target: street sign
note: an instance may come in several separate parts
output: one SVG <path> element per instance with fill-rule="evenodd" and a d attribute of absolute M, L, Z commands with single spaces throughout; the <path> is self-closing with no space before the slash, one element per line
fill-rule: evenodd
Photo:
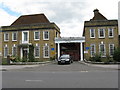
<path fill-rule="evenodd" d="M 89 50 L 90 48 L 91 47 L 86 47 L 86 50 Z"/>
<path fill-rule="evenodd" d="M 56 49 L 52 48 L 50 49 L 53 51 Z"/>

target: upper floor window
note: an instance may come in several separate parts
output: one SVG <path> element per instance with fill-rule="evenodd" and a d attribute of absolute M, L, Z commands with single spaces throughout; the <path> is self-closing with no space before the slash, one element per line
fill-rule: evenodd
<path fill-rule="evenodd" d="M 22 42 L 24 43 L 28 43 L 29 39 L 29 31 L 23 31 L 22 34 Z"/>
<path fill-rule="evenodd" d="M 99 38 L 105 38 L 105 29 L 98 29 L 98 32 Z"/>
<path fill-rule="evenodd" d="M 91 49 L 91 57 L 94 57 L 96 52 L 95 44 L 91 44 L 90 47 L 91 45 L 90 51 Z"/>
<path fill-rule="evenodd" d="M 49 31 L 44 31 L 43 34 L 43 40 L 49 40 Z"/>
<path fill-rule="evenodd" d="M 99 47 L 99 52 L 101 56 L 102 57 L 106 57 L 106 53 L 105 44 L 100 44 Z"/>
<path fill-rule="evenodd" d="M 34 40 L 39 40 L 40 38 L 40 32 L 36 31 L 34 33 Z"/>
<path fill-rule="evenodd" d="M 4 33 L 4 41 L 9 41 L 9 33 Z"/>
<path fill-rule="evenodd" d="M 17 32 L 13 32 L 12 35 L 12 41 L 17 41 Z"/>
<path fill-rule="evenodd" d="M 114 44 L 109 44 L 109 55 L 112 57 L 114 53 Z"/>
<path fill-rule="evenodd" d="M 95 29 L 90 29 L 90 38 L 95 38 Z"/>
<path fill-rule="evenodd" d="M 109 28 L 108 31 L 108 36 L 110 37 L 114 37 L 114 35 L 113 28 Z"/>

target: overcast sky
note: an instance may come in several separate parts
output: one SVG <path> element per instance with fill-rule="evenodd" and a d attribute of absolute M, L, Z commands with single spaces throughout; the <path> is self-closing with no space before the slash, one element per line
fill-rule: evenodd
<path fill-rule="evenodd" d="M 55 22 L 61 30 L 61 36 L 64 37 L 77 37 L 82 36 L 83 31 L 84 21 L 87 21 L 91 19 L 94 15 L 93 10 L 97 8 L 100 12 L 101 13 L 108 19 L 118 19 L 118 4 L 119 0 L 0 0 L 0 26 L 7 26 L 9 25 L 16 20 L 19 16 L 24 15 L 33 14 L 37 14 L 44 13 L 48 18 L 51 22 Z"/>

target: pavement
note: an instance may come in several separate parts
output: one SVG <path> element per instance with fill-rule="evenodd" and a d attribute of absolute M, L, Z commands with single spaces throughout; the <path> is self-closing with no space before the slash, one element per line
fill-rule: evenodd
<path fill-rule="evenodd" d="M 107 68 L 111 69 L 115 69 L 120 70 L 120 66 L 117 64 L 94 64 L 88 63 L 81 61 L 83 62 L 79 62 L 81 63 L 89 66 L 98 67 Z"/>
<path fill-rule="evenodd" d="M 43 65 L 44 67 L 45 63 L 42 64 L 32 65 L 0 65 L 0 71 L 5 71 L 9 70 L 20 69 L 29 68 L 32 67 L 30 68 L 35 67 L 40 67 L 38 66 Z M 100 68 L 99 67 L 110 69 L 114 69 L 118 70 L 119 69 L 120 71 L 120 66 L 116 64 L 92 64 L 79 61 L 81 62 L 78 63 L 83 64 L 90 66 L 96 67 Z M 52 63 L 53 63 L 53 62 L 52 61 Z"/>

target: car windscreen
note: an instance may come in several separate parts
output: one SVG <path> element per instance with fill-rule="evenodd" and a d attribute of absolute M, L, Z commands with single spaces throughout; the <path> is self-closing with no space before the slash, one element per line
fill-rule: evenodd
<path fill-rule="evenodd" d="M 63 55 L 59 58 L 63 59 L 66 58 L 70 58 L 70 56 L 68 55 Z"/>

